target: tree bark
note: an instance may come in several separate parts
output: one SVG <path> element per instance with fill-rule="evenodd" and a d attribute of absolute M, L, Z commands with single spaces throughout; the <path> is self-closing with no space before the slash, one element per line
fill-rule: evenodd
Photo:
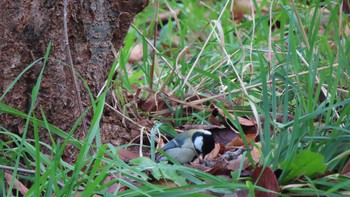
<path fill-rule="evenodd" d="M 0 4 L 0 93 L 0 97 L 9 85 L 26 67 L 37 59 L 44 56 L 49 42 L 52 41 L 52 48 L 47 66 L 45 68 L 37 102 L 35 106 L 35 115 L 41 119 L 40 107 L 44 111 L 49 123 L 67 132 L 68 133 L 81 114 L 76 96 L 75 85 L 70 67 L 70 57 L 67 52 L 69 48 L 75 71 L 84 79 L 95 97 L 101 89 L 114 60 L 111 43 L 116 50 L 121 48 L 124 38 L 135 15 L 144 9 L 148 4 L 148 0 L 68 0 L 67 15 L 67 31 L 69 39 L 69 47 L 65 40 L 64 17 L 64 1 L 42 0 L 26 0 L 18 1 L 2 0 Z M 41 62 L 26 72 L 1 102 L 11 106 L 26 113 L 31 102 L 30 97 L 34 85 L 41 69 Z M 102 142 L 114 142 L 115 146 L 130 141 L 130 136 L 118 117 L 114 118 L 110 115 L 102 119 L 101 128 Z M 6 128 L 13 133 L 21 134 L 24 124 L 23 119 L 6 114 L 0 114 L 0 125 Z M 78 85 L 84 109 L 91 104 L 88 92 L 82 81 L 78 77 Z M 40 131 L 40 140 L 50 144 L 48 131 Z M 83 129 L 80 127 L 73 135 L 78 139 L 84 139 L 85 134 Z M 76 150 L 67 148 L 64 155 L 72 155 Z M 6 136 L 0 136 L 0 139 L 6 140 Z M 28 132 L 28 137 L 33 136 L 32 132 Z M 87 118 L 92 117 L 90 112 Z"/>

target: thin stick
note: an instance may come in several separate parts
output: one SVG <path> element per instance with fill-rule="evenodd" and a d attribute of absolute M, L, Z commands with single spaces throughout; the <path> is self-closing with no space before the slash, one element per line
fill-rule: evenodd
<path fill-rule="evenodd" d="M 154 33 L 153 31 L 154 35 L 152 36 L 154 36 L 153 45 L 156 46 L 157 37 L 158 25 L 158 20 L 159 4 L 159 0 L 155 2 L 154 1 L 156 11 L 155 16 L 155 20 Z M 150 80 L 149 85 L 150 89 L 153 89 L 153 85 L 154 71 L 156 55 L 156 53 L 153 53 L 152 62 L 152 64 L 150 68 Z"/>
<path fill-rule="evenodd" d="M 290 0 L 291 3 L 293 8 L 294 13 L 297 19 L 297 21 L 301 30 L 304 41 L 308 49 L 310 49 L 310 45 L 308 41 L 308 39 L 306 35 L 306 33 L 301 21 L 300 17 L 296 8 L 296 6 L 294 0 Z"/>
<path fill-rule="evenodd" d="M 64 32 L 65 42 L 67 49 L 68 61 L 71 69 L 71 73 L 73 77 L 76 98 L 79 108 L 81 115 L 85 112 L 84 111 L 81 99 L 80 93 L 80 89 L 78 85 L 77 78 L 75 74 L 74 66 L 73 64 L 72 57 L 70 49 L 69 41 L 68 36 L 67 17 L 67 0 L 64 0 Z M 87 134 L 87 127 L 85 115 L 82 120 L 82 124 L 84 132 Z M 94 155 L 94 151 L 91 147 L 90 149 L 90 153 Z"/>
<path fill-rule="evenodd" d="M 31 170 L 23 168 L 17 168 L 17 171 L 22 173 L 31 174 L 35 174 L 36 171 L 35 170 Z M 5 170 L 11 171 L 15 171 L 16 169 L 15 167 L 3 165 L 0 165 L 0 169 Z M 59 181 L 57 181 L 57 183 L 60 187 L 64 187 L 65 185 L 65 184 Z M 84 191 L 85 188 L 84 188 L 80 186 L 79 185 L 78 191 Z"/>
<path fill-rule="evenodd" d="M 20 172 L 30 174 L 35 174 L 36 171 L 35 170 L 31 170 L 23 168 L 17 168 L 17 171 Z M 15 167 L 3 165 L 0 165 L 0 169 L 14 171 L 15 169 Z"/>

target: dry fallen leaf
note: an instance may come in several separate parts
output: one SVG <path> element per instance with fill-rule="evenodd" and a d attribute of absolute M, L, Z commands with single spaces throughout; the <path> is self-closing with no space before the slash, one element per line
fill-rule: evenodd
<path fill-rule="evenodd" d="M 242 154 L 243 152 L 238 150 L 242 150 L 240 149 L 239 148 L 236 152 L 238 151 L 238 155 L 239 154 L 237 158 L 232 160 L 228 162 L 227 168 L 230 170 L 239 170 L 240 164 L 242 159 Z M 261 154 L 260 150 L 255 146 L 261 147 L 261 144 L 259 143 L 257 143 L 251 148 L 250 153 L 255 164 L 259 162 Z M 243 162 L 244 162 L 242 169 L 243 170 L 244 170 L 251 166 L 251 165 L 247 157 L 245 157 Z"/>
<path fill-rule="evenodd" d="M 174 106 L 178 104 L 174 101 L 178 100 L 175 95 L 167 96 L 166 97 L 167 101 L 163 100 L 165 99 L 158 94 L 157 95 L 153 95 L 148 97 L 147 100 L 140 100 L 137 104 L 139 108 L 139 109 L 145 112 L 149 112 L 161 115 L 165 117 L 172 116 L 172 111 L 169 110 L 169 106 L 166 104 L 171 104 L 169 105 Z"/>
<path fill-rule="evenodd" d="M 138 43 L 137 45 L 132 48 L 130 54 L 128 62 L 131 64 L 132 64 L 138 61 L 142 60 L 143 54 L 143 50 L 142 43 Z"/>
<path fill-rule="evenodd" d="M 254 12 L 255 10 L 255 9 L 252 1 L 248 0 L 235 0 L 233 4 L 232 11 L 234 14 L 235 19 L 239 19 L 245 14 L 250 14 L 253 8 Z"/>
<path fill-rule="evenodd" d="M 19 180 L 15 178 L 14 184 L 14 188 L 15 188 L 23 195 L 24 195 L 28 192 L 28 188 L 22 184 Z M 13 177 L 11 174 L 5 172 L 5 177 L 8 185 L 10 184 Z"/>
<path fill-rule="evenodd" d="M 257 166 L 254 170 L 252 175 L 251 176 L 254 181 L 257 182 L 257 185 L 264 188 L 277 192 L 280 192 L 279 184 L 275 175 L 271 168 L 267 167 L 264 168 L 262 167 Z M 256 190 L 255 191 L 255 196 L 264 197 L 274 197 L 279 195 L 269 192 L 264 192 Z"/>
<path fill-rule="evenodd" d="M 207 160 L 212 160 L 217 157 L 220 151 L 221 147 L 219 143 L 216 143 L 214 149 L 204 158 Z"/>
<path fill-rule="evenodd" d="M 156 180 L 151 182 L 153 183 L 151 184 L 165 187 L 170 188 L 178 187 L 179 186 L 175 183 L 169 180 L 159 179 L 161 180 Z"/>
<path fill-rule="evenodd" d="M 227 162 L 223 161 L 217 161 L 215 165 L 213 167 L 206 170 L 204 171 L 213 175 L 231 175 L 231 169 L 230 171 L 227 167 Z"/>
<path fill-rule="evenodd" d="M 116 182 L 118 183 L 114 183 L 113 185 L 109 186 L 107 190 L 109 193 L 113 193 L 117 191 L 116 190 L 120 191 L 124 191 L 126 188 L 125 186 L 120 184 L 121 183 Z M 109 183 L 115 179 L 113 176 L 107 176 L 105 180 L 104 181 L 105 184 Z"/>
<path fill-rule="evenodd" d="M 244 145 L 244 143 L 241 137 L 237 135 L 231 142 L 226 145 L 227 147 L 231 147 L 242 146 Z M 245 135 L 245 136 L 248 143 L 249 143 L 249 140 L 255 141 L 256 135 L 257 134 L 249 134 Z"/>
<path fill-rule="evenodd" d="M 234 125 L 227 117 L 228 116 L 230 116 L 231 119 L 235 120 L 236 118 L 234 114 L 230 113 L 225 114 L 223 110 L 219 108 L 214 105 L 211 105 L 212 112 L 211 115 L 208 120 L 211 124 L 216 125 L 223 125 L 234 130 L 236 133 L 237 131 L 235 130 L 237 130 Z M 239 124 L 245 129 L 243 129 L 245 133 L 256 133 L 256 126 L 257 124 L 255 119 L 249 118 L 237 117 Z"/>
<path fill-rule="evenodd" d="M 210 168 L 206 166 L 199 163 L 199 160 L 194 160 L 196 161 L 189 163 L 191 164 L 186 164 L 184 165 L 198 170 L 205 171 L 209 170 Z"/>
<path fill-rule="evenodd" d="M 350 29 L 349 25 L 346 25 L 344 30 L 346 37 L 350 37 Z M 348 20 L 349 24 L 350 22 L 350 17 Z"/>
<path fill-rule="evenodd" d="M 229 162 L 227 166 L 227 169 L 234 171 L 239 170 L 240 168 L 240 164 L 243 158 L 242 159 L 242 155 L 239 155 L 237 159 L 230 161 Z M 247 169 L 250 165 L 250 164 L 247 158 L 245 156 L 243 163 L 244 161 L 243 166 L 241 170 L 243 170 Z"/>
<path fill-rule="evenodd" d="M 126 149 L 120 149 L 118 152 L 118 154 L 121 160 L 126 161 L 124 162 L 129 162 L 129 161 L 138 157 L 140 156 L 138 154 Z"/>
<path fill-rule="evenodd" d="M 164 142 L 163 138 L 161 138 L 158 140 L 157 147 L 158 148 L 160 149 L 165 146 L 166 143 Z"/>
<path fill-rule="evenodd" d="M 235 0 L 232 7 L 231 6 L 231 10 L 234 14 L 234 18 L 235 20 L 239 20 L 245 15 L 251 15 L 253 10 L 254 13 L 256 10 L 252 0 Z M 268 7 L 264 6 L 260 11 L 264 14 L 268 13 Z M 261 2 L 262 2 L 261 0 L 257 0 L 256 2 L 260 7 Z M 249 18 L 251 18 L 250 16 Z"/>
<path fill-rule="evenodd" d="M 251 153 L 252 159 L 253 159 L 255 163 L 258 163 L 260 159 L 261 154 L 261 150 L 260 152 L 262 146 L 260 142 L 256 142 L 258 143 L 255 143 L 250 153 Z M 259 149 L 256 147 L 257 145 L 259 148 Z"/>
<path fill-rule="evenodd" d="M 238 117 L 238 120 L 241 125 L 246 126 L 256 126 L 256 124 L 257 124 L 255 120 L 251 119 L 244 118 L 240 117 Z"/>
<path fill-rule="evenodd" d="M 211 131 L 214 137 L 216 143 L 219 143 L 225 146 L 227 144 L 233 140 L 238 134 L 230 129 L 225 127 L 219 127 L 217 128 L 209 129 L 207 130 Z"/>
<path fill-rule="evenodd" d="M 222 125 L 221 124 L 216 118 L 213 114 L 211 114 L 208 119 L 208 123 L 209 122 L 213 125 L 218 126 Z"/>
<path fill-rule="evenodd" d="M 344 167 L 341 172 L 341 174 L 345 176 L 349 176 L 350 178 L 350 158 Z"/>

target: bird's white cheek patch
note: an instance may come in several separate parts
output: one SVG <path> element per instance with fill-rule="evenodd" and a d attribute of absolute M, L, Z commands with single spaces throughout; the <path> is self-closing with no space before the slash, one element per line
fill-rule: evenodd
<path fill-rule="evenodd" d="M 194 145 L 195 149 L 200 150 L 198 151 L 202 152 L 203 141 L 203 137 L 201 136 L 197 136 L 199 137 L 196 137 L 194 141 Z"/>

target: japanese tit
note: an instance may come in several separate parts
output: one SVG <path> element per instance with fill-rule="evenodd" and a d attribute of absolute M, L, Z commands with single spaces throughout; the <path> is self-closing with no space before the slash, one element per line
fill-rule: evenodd
<path fill-rule="evenodd" d="M 166 153 L 177 161 L 182 164 L 192 161 L 196 158 L 201 154 L 203 155 L 203 158 L 214 149 L 215 145 L 214 137 L 211 132 L 206 130 L 200 129 L 194 129 L 185 131 L 177 136 L 166 144 L 162 149 Z M 169 161 L 166 157 L 162 155 L 157 160 L 157 162 L 164 161 Z"/>

